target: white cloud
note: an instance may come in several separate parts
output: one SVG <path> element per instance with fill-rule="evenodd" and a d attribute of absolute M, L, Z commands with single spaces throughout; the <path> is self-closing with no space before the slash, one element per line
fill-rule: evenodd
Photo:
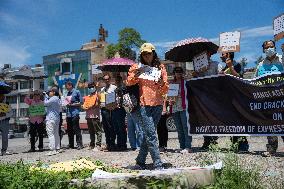
<path fill-rule="evenodd" d="M 167 41 L 165 42 L 153 42 L 153 44 L 155 47 L 164 48 L 170 48 L 171 47 L 179 41 Z"/>
<path fill-rule="evenodd" d="M 273 34 L 273 30 L 272 26 L 264 26 L 262 27 L 252 28 L 246 29 L 248 28 L 239 28 L 231 30 L 233 31 L 237 31 L 235 30 L 241 31 L 241 38 L 243 39 L 248 38 L 261 37 L 268 36 L 272 36 Z M 153 43 L 156 47 L 163 48 L 169 48 L 173 46 L 174 44 L 178 42 L 179 41 L 165 41 L 161 42 L 153 42 Z M 219 37 L 215 37 L 210 39 L 209 40 L 217 44 L 219 43 Z"/>
<path fill-rule="evenodd" d="M 254 37 L 260 37 L 269 36 L 273 36 L 273 30 L 272 26 L 262 26 L 264 27 L 260 27 L 248 29 L 241 31 L 241 37 L 247 38 Z"/>
<path fill-rule="evenodd" d="M 11 64 L 13 68 L 14 67 L 18 67 L 23 65 L 28 64 L 28 61 L 31 56 L 31 55 L 28 51 L 28 47 L 25 47 L 13 42 L 5 42 L 0 40 L 0 67 L 3 67 L 4 64 Z"/>

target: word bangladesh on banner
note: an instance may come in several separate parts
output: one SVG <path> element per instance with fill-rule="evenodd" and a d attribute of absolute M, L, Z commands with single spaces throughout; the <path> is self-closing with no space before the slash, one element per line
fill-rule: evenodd
<path fill-rule="evenodd" d="M 186 81 L 187 103 L 187 113 L 190 125 L 189 130 L 189 134 L 229 136 L 237 135 L 241 136 L 254 135 L 276 136 L 279 135 L 284 136 L 284 74 L 278 74 L 268 75 L 254 79 L 248 80 L 243 79 L 228 75 L 221 75 L 194 79 Z"/>

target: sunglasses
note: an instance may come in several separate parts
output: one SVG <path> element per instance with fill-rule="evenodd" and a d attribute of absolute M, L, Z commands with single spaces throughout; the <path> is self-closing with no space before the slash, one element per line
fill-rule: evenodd
<path fill-rule="evenodd" d="M 183 73 L 183 71 L 181 70 L 175 70 L 175 73 Z"/>

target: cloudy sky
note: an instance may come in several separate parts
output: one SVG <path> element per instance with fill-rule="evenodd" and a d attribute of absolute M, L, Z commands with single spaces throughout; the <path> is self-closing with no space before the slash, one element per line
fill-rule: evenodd
<path fill-rule="evenodd" d="M 218 44 L 218 33 L 237 30 L 241 31 L 241 52 L 236 54 L 237 60 L 245 56 L 249 61 L 251 67 L 258 56 L 262 55 L 261 45 L 263 40 L 272 39 L 273 35 L 272 23 L 273 18 L 283 13 L 284 4 L 284 0 L 167 0 L 149 0 L 139 1 L 133 0 L 129 1 L 123 0 L 118 1 L 114 0 L 86 0 L 82 1 L 72 0 L 0 0 L 0 68 L 4 64 L 12 64 L 13 66 L 28 65 L 33 65 L 38 63 L 42 63 L 42 56 L 72 50 L 80 49 L 81 45 L 89 41 L 93 38 L 97 38 L 99 25 L 103 24 L 105 28 L 109 31 L 109 38 L 106 40 L 111 43 L 117 43 L 118 31 L 125 27 L 132 27 L 141 33 L 143 39 L 155 44 L 160 57 L 164 58 L 165 51 L 172 45 L 180 40 L 191 37 L 207 37 Z M 284 41 L 277 42 L 278 50 L 280 53 L 280 46 Z M 214 59 L 218 60 L 217 54 Z"/>

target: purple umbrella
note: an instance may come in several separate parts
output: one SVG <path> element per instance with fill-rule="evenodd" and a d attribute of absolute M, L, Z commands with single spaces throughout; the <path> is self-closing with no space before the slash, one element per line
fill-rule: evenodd
<path fill-rule="evenodd" d="M 125 58 L 112 58 L 104 61 L 103 62 L 98 68 L 99 69 L 103 71 L 114 72 L 128 72 L 129 69 L 135 62 L 129 59 Z"/>
<path fill-rule="evenodd" d="M 191 38 L 180 41 L 176 44 L 169 50 L 165 53 L 165 58 L 176 62 L 185 62 L 192 61 L 193 57 L 200 53 L 204 51 L 207 51 L 211 53 L 211 54 L 215 54 L 217 51 L 219 47 L 215 44 L 207 39 L 199 37 L 200 38 Z"/>

